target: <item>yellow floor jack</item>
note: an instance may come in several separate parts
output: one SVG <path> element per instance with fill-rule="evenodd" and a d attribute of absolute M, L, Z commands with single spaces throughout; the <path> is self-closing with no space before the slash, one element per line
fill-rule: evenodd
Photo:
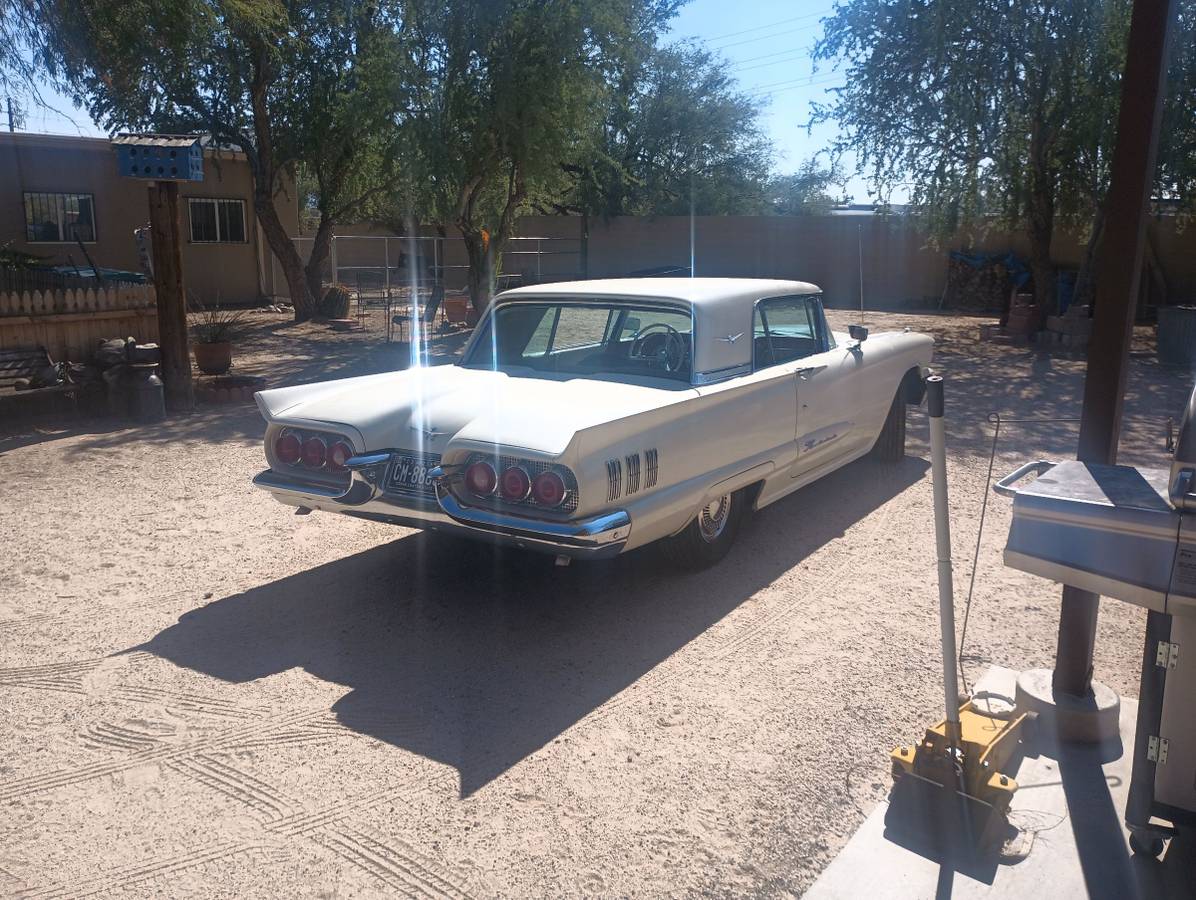
<path fill-rule="evenodd" d="M 945 719 L 927 729 L 920 744 L 895 748 L 891 754 L 895 802 L 903 782 L 931 790 L 919 792 L 916 805 L 925 825 L 957 845 L 964 844 L 980 849 L 1002 840 L 1009 832 L 1007 813 L 1018 783 L 1005 771 L 1017 763 L 1025 733 L 1033 721 L 1031 714 L 1017 713 L 1003 703 L 999 708 L 983 700 L 969 699 L 960 705 L 957 682 L 952 572 L 946 480 L 943 385 L 941 376 L 931 376 L 926 379 L 930 430 L 943 654 Z"/>

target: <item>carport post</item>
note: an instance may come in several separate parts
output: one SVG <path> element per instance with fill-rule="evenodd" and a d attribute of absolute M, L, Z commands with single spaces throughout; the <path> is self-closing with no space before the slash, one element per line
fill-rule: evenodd
<path fill-rule="evenodd" d="M 164 180 L 151 182 L 148 188 L 152 254 L 159 342 L 164 388 L 165 405 L 173 412 L 188 411 L 195 409 L 181 252 L 181 241 L 179 220 L 178 183 Z"/>
<path fill-rule="evenodd" d="M 1165 85 L 1169 38 L 1175 16 L 1175 0 L 1134 0 L 1105 218 L 1106 223 L 1096 268 L 1093 333 L 1089 346 L 1078 454 L 1080 461 L 1112 465 L 1116 460 L 1130 347 L 1143 254 L 1146 221 L 1155 167 Z M 1099 596 L 1070 587 L 1064 587 L 1053 682 L 1055 690 L 1075 696 L 1086 696 L 1090 692 Z"/>

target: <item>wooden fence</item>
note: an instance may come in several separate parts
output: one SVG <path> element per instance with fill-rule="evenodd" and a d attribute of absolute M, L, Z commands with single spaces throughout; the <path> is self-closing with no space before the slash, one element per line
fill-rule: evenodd
<path fill-rule="evenodd" d="M 99 342 L 106 339 L 133 336 L 141 342 L 156 342 L 158 338 L 155 293 L 152 285 L 119 284 L 100 289 L 85 289 L 0 293 L 0 349 L 44 346 L 55 361 L 85 362 L 90 360 Z"/>

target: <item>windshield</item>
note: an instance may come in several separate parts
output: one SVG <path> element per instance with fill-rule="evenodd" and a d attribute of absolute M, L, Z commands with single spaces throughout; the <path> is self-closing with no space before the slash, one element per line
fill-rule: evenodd
<path fill-rule="evenodd" d="M 600 375 L 641 375 L 690 382 L 692 346 L 692 320 L 689 312 L 669 307 L 628 303 L 550 302 L 541 303 L 519 302 L 500 305 L 486 322 L 478 339 L 463 365 L 473 368 L 492 368 L 502 371 L 537 372 L 591 376 Z"/>

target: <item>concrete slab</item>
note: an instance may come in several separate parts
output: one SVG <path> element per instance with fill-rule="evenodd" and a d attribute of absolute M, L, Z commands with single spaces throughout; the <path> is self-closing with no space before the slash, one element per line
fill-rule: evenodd
<path fill-rule="evenodd" d="M 929 808 L 924 793 L 893 793 L 872 812 L 846 846 L 805 895 L 808 900 L 840 900 L 844 898 L 1019 898 L 1049 896 L 1054 900 L 1073 898 L 1196 898 L 1196 839 L 1186 833 L 1171 841 L 1161 861 L 1132 855 L 1123 818 L 1129 783 L 1137 701 L 1122 698 L 1119 739 L 1099 745 L 1061 747 L 1041 741 L 1031 747 L 1015 773 L 1019 786 L 1011 807 L 1010 824 L 1018 830 L 1003 846 L 978 854 L 966 833 L 973 820 L 956 809 Z M 976 687 L 999 696 L 1011 694 L 1016 672 L 994 667 Z M 950 822 L 946 828 L 932 829 L 925 824 L 930 820 Z"/>

